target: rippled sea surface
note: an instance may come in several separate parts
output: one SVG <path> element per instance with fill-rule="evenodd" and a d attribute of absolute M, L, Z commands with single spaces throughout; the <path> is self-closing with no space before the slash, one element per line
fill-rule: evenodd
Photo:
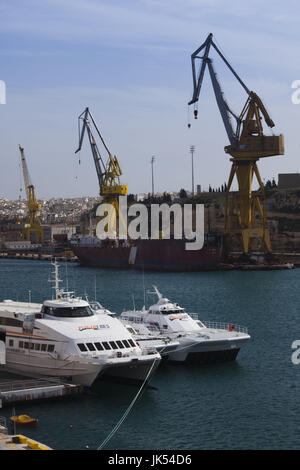
<path fill-rule="evenodd" d="M 156 388 L 145 390 L 118 431 L 106 445 L 105 449 L 189 449 L 300 449 L 300 366 L 292 363 L 292 342 L 300 339 L 300 270 L 245 272 L 234 271 L 222 272 L 178 273 L 135 272 L 82 267 L 74 263 L 60 263 L 60 272 L 64 287 L 82 296 L 88 294 L 90 299 L 96 298 L 109 309 L 118 313 L 135 305 L 137 309 L 144 305 L 144 290 L 152 290 L 154 283 L 166 297 L 193 312 L 198 312 L 201 320 L 233 322 L 248 327 L 251 340 L 240 352 L 235 362 L 217 365 L 191 366 L 161 365 L 150 383 Z M 98 382 L 88 392 L 81 395 L 60 400 L 16 405 L 16 414 L 25 413 L 40 419 L 37 429 L 26 429 L 26 435 L 57 449 L 97 449 L 120 419 L 137 392 L 134 386 Z M 10 298 L 14 300 L 39 302 L 52 297 L 51 285 L 48 281 L 52 268 L 49 262 L 20 260 L 0 260 L 0 300 Z M 7 407 L 0 410 L 0 415 L 9 417 L 13 410 Z M 146 294 L 146 305 L 154 304 L 155 296 Z"/>

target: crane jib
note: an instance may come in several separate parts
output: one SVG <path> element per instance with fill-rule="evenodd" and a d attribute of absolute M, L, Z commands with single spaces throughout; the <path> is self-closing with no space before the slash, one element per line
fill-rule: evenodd
<path fill-rule="evenodd" d="M 264 185 L 258 169 L 257 163 L 260 158 L 284 155 L 284 138 L 282 134 L 269 136 L 264 134 L 262 115 L 265 122 L 271 129 L 274 124 L 261 100 L 257 94 L 249 90 L 241 79 L 212 40 L 212 34 L 210 34 L 202 45 L 192 55 L 193 95 L 190 105 L 198 101 L 206 66 L 208 66 L 210 77 L 218 107 L 230 142 L 224 149 L 231 157 L 231 169 L 226 189 L 224 220 L 225 254 L 229 255 L 233 246 L 232 241 L 239 242 L 243 255 L 247 257 L 250 250 L 257 249 L 259 245 L 265 253 L 270 255 L 272 250 L 267 215 L 267 209 Z M 235 115 L 229 107 L 225 99 L 211 60 L 208 55 L 211 46 L 213 47 L 246 92 L 247 96 L 246 102 L 239 116 Z M 233 192 L 231 188 L 233 180 L 236 176 L 238 190 Z M 202 60 L 197 77 L 195 63 L 197 59 Z M 258 190 L 252 191 L 253 180 L 255 176 L 258 184 Z M 231 121 L 231 117 L 235 118 L 237 125 L 235 133 Z M 204 54 L 201 58 L 198 53 L 205 48 Z M 197 108 L 194 113 L 197 119 Z"/>
<path fill-rule="evenodd" d="M 122 173 L 117 157 L 112 155 L 102 136 L 98 126 L 89 110 L 88 106 L 78 118 L 79 124 L 79 143 L 78 148 L 75 153 L 79 152 L 81 149 L 85 132 L 87 131 L 93 158 L 96 169 L 99 184 L 100 194 L 105 196 L 109 199 L 112 200 L 115 196 L 127 194 L 128 191 L 127 186 L 120 184 L 120 176 Z M 94 135 L 99 138 L 108 155 L 106 162 L 101 154 L 95 139 Z M 92 128 L 97 132 L 93 133 Z M 80 126 L 80 121 L 83 124 Z"/>
<path fill-rule="evenodd" d="M 192 65 L 193 89 L 193 96 L 191 100 L 188 104 L 193 104 L 198 101 L 203 79 L 209 53 L 211 45 L 216 51 L 244 89 L 248 95 L 251 93 L 247 86 L 245 84 L 221 52 L 212 39 L 213 35 L 210 33 L 207 38 L 205 42 L 191 55 Z M 197 78 L 196 69 L 196 64 L 195 66 L 196 59 L 201 59 L 202 63 Z M 203 56 L 201 57 L 198 55 L 200 51 L 205 48 Z"/>

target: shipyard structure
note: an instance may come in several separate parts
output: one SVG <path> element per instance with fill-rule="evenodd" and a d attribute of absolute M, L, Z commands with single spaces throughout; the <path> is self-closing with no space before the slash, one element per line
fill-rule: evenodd
<path fill-rule="evenodd" d="M 61 233 L 50 239 L 40 217 L 41 205 L 36 198 L 35 189 L 30 179 L 24 149 L 19 145 L 27 200 L 27 213 L 22 222 L 18 222 L 21 226 L 21 240 L 27 244 L 27 250 L 34 249 L 55 254 L 57 248 L 75 256 L 83 264 L 93 266 L 138 269 L 172 270 L 189 271 L 196 270 L 229 269 L 234 267 L 259 265 L 272 268 L 283 267 L 285 260 L 278 258 L 272 246 L 271 240 L 281 240 L 274 249 L 283 248 L 287 240 L 279 239 L 281 234 L 289 238 L 287 246 L 292 244 L 281 217 L 270 219 L 269 215 L 272 205 L 266 199 L 271 197 L 277 204 L 283 193 L 274 184 L 264 185 L 257 165 L 260 159 L 284 154 L 284 142 L 283 135 L 266 134 L 263 124 L 272 129 L 275 125 L 259 96 L 248 88 L 214 42 L 213 35 L 209 34 L 203 44 L 191 55 L 193 87 L 192 98 L 188 104 L 193 106 L 195 120 L 199 116 L 197 107 L 205 71 L 208 70 L 219 111 L 230 143 L 224 147 L 225 154 L 229 156 L 231 168 L 227 181 L 217 190 L 210 188 L 208 193 L 202 193 L 200 185 L 196 186 L 198 194 L 194 194 L 194 173 L 191 197 L 182 188 L 176 202 L 182 205 L 188 203 L 194 208 L 198 203 L 205 206 L 202 248 L 191 250 L 186 250 L 186 240 L 171 235 L 167 238 L 159 227 L 159 235 L 151 239 L 126 237 L 128 229 L 127 221 L 122 218 L 119 203 L 120 197 L 128 196 L 128 187 L 121 182 L 122 170 L 118 159 L 110 150 L 89 108 L 85 108 L 78 118 L 79 144 L 75 154 L 81 150 L 85 136 L 88 140 L 98 179 L 100 199 L 89 212 L 88 234 L 82 223 L 74 229 L 71 237 Z M 246 94 L 246 101 L 239 113 L 233 112 L 226 100 L 211 55 L 211 50 L 223 61 Z M 154 192 L 153 177 L 154 156 L 152 160 L 152 194 L 146 198 L 145 204 L 173 202 L 166 192 L 159 202 Z M 107 216 L 106 231 L 114 236 L 101 237 L 96 236 L 95 226 Z M 95 214 L 95 207 L 101 203 L 114 208 L 113 215 Z M 286 186 L 288 178 L 280 176 L 280 187 Z M 234 179 L 237 184 L 237 191 L 232 190 Z M 135 197 L 129 194 L 128 199 L 134 202 Z M 294 239 L 295 250 L 299 250 L 296 239 Z M 192 159 L 195 147 L 191 146 Z M 257 189 L 252 189 L 256 180 Z M 297 183 L 299 179 L 292 178 Z"/>
<path fill-rule="evenodd" d="M 225 153 L 230 156 L 231 168 L 225 191 L 224 227 L 222 235 L 215 234 L 209 229 L 205 234 L 203 248 L 193 251 L 186 250 L 184 240 L 169 239 L 165 240 L 163 234 L 156 240 L 119 240 L 117 232 L 115 239 L 101 240 L 94 237 L 72 241 L 72 249 L 83 264 L 106 267 L 110 266 L 132 268 L 167 270 L 190 270 L 213 269 L 232 264 L 253 265 L 252 251 L 259 248 L 263 256 L 259 263 L 266 265 L 278 266 L 279 262 L 272 253 L 270 234 L 267 218 L 265 190 L 258 168 L 258 159 L 284 154 L 284 141 L 282 135 L 264 135 L 263 122 L 271 129 L 275 125 L 268 113 L 260 97 L 248 88 L 218 48 L 213 40 L 213 35 L 209 34 L 206 40 L 192 55 L 193 96 L 188 105 L 194 105 L 194 118 L 198 117 L 197 105 L 205 72 L 208 69 L 218 107 L 230 144 L 224 147 Z M 80 131 L 78 152 L 81 148 L 85 132 L 88 136 L 99 182 L 100 192 L 104 203 L 111 203 L 119 215 L 118 196 L 127 194 L 128 188 L 120 183 L 121 169 L 117 158 L 112 156 L 90 111 L 87 107 L 79 117 L 79 127 Z M 226 65 L 246 93 L 246 101 L 240 113 L 234 113 L 226 101 L 210 55 L 213 49 Z M 107 154 L 106 162 L 100 151 L 95 138 L 99 138 Z M 234 245 L 238 245 L 239 257 L 233 261 L 230 255 Z M 234 177 L 238 184 L 238 191 L 231 192 Z M 112 225 L 116 221 L 109 219 L 107 232 L 112 233 Z M 258 190 L 253 192 L 252 185 L 255 177 L 257 181 Z M 123 226 L 123 233 L 128 229 Z M 118 228 L 123 220 L 119 220 Z M 232 122 L 232 118 L 235 122 L 235 128 Z"/>

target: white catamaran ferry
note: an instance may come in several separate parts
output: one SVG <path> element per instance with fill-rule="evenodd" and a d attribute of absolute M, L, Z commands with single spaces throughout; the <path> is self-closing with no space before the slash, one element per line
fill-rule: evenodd
<path fill-rule="evenodd" d="M 5 339 L 6 353 L 6 365 L 7 369 L 23 374 L 30 374 L 40 376 L 50 376 L 67 378 L 73 382 L 87 386 L 91 386 L 97 377 L 104 375 L 119 379 L 137 382 L 149 381 L 161 359 L 159 353 L 153 349 L 141 349 L 127 329 L 117 319 L 103 311 L 96 314 L 90 306 L 89 302 L 59 289 L 58 266 L 55 261 L 54 265 L 55 285 L 55 299 L 45 301 L 41 304 L 29 302 L 18 302 L 11 300 L 0 301 L 0 332 L 2 340 Z"/>
<path fill-rule="evenodd" d="M 185 309 L 163 297 L 154 285 L 155 292 L 158 297 L 158 301 L 148 309 L 127 311 L 123 312 L 120 317 L 121 322 L 127 327 L 131 325 L 134 338 L 138 341 L 141 336 L 151 338 L 157 337 L 166 338 L 178 342 L 177 347 L 165 354 L 169 361 L 195 363 L 205 363 L 226 361 L 235 359 L 241 347 L 247 343 L 250 338 L 246 327 L 222 323 L 202 322 L 198 319 L 198 314 L 188 314 Z"/>
<path fill-rule="evenodd" d="M 147 326 L 144 334 L 141 333 L 142 327 L 140 324 L 139 333 L 135 330 L 131 324 L 126 324 L 126 322 L 122 322 L 128 331 L 133 337 L 136 342 L 142 350 L 154 349 L 160 354 L 162 359 L 168 356 L 169 352 L 174 350 L 180 345 L 178 341 L 170 338 L 159 335 L 156 336 L 148 334 Z M 115 312 L 110 311 L 104 307 L 98 302 L 94 301 L 89 302 L 90 306 L 96 314 L 100 314 L 105 313 L 109 315 L 116 316 Z M 119 321 L 121 317 L 117 317 Z"/>

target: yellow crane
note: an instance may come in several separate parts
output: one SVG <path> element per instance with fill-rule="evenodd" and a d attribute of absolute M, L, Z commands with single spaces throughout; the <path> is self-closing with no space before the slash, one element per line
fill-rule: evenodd
<path fill-rule="evenodd" d="M 22 148 L 19 144 L 19 148 L 21 156 L 21 160 L 23 172 L 24 184 L 26 193 L 27 201 L 27 207 L 28 211 L 23 224 L 22 233 L 22 238 L 28 241 L 33 241 L 32 233 L 34 236 L 34 243 L 44 243 L 44 231 L 38 214 L 41 209 L 41 204 L 37 202 L 35 195 L 35 191 L 30 179 L 27 165 L 24 152 L 24 148 Z"/>
<path fill-rule="evenodd" d="M 103 198 L 103 203 L 111 204 L 115 209 L 110 218 L 107 227 L 107 233 L 111 234 L 116 231 L 119 234 L 117 220 L 121 228 L 120 232 L 127 233 L 127 226 L 121 215 L 119 208 L 119 196 L 123 196 L 128 193 L 128 189 L 127 185 L 122 185 L 120 181 L 120 176 L 123 174 L 117 157 L 112 155 L 106 144 L 92 115 L 87 107 L 83 113 L 78 117 L 79 137 L 79 146 L 75 153 L 79 152 L 81 149 L 85 131 L 87 131 L 98 178 L 99 188 L 100 189 L 99 193 Z M 101 154 L 92 131 L 92 125 L 96 131 L 96 133 L 100 139 L 108 157 L 104 162 L 104 158 Z"/>
<path fill-rule="evenodd" d="M 249 90 L 231 66 L 212 39 L 213 35 L 209 34 L 206 40 L 191 56 L 194 91 L 189 106 L 198 102 L 206 65 L 208 68 L 216 99 L 223 121 L 230 143 L 224 150 L 231 156 L 232 165 L 226 192 L 225 215 L 225 234 L 227 238 L 227 248 L 229 249 L 232 238 L 237 237 L 241 245 L 243 253 L 247 255 L 254 241 L 259 240 L 266 253 L 271 253 L 271 245 L 267 219 L 266 203 L 264 187 L 256 162 L 261 158 L 284 154 L 284 142 L 283 135 L 265 136 L 263 130 L 262 117 L 269 128 L 274 128 L 274 123 L 267 112 L 261 100 L 257 94 Z M 210 47 L 213 47 L 239 82 L 246 92 L 248 97 L 240 115 L 236 115 L 229 107 L 226 101 L 209 55 Z M 229 194 L 235 175 L 238 183 L 238 191 L 233 194 Z M 258 191 L 252 191 L 252 184 L 255 175 L 259 186 Z M 196 73 L 196 59 L 202 60 L 198 73 Z M 194 115 L 197 119 L 198 110 L 195 105 Z M 235 130 L 231 121 L 233 117 L 236 122 Z M 198 56 L 202 50 L 203 54 Z"/>

